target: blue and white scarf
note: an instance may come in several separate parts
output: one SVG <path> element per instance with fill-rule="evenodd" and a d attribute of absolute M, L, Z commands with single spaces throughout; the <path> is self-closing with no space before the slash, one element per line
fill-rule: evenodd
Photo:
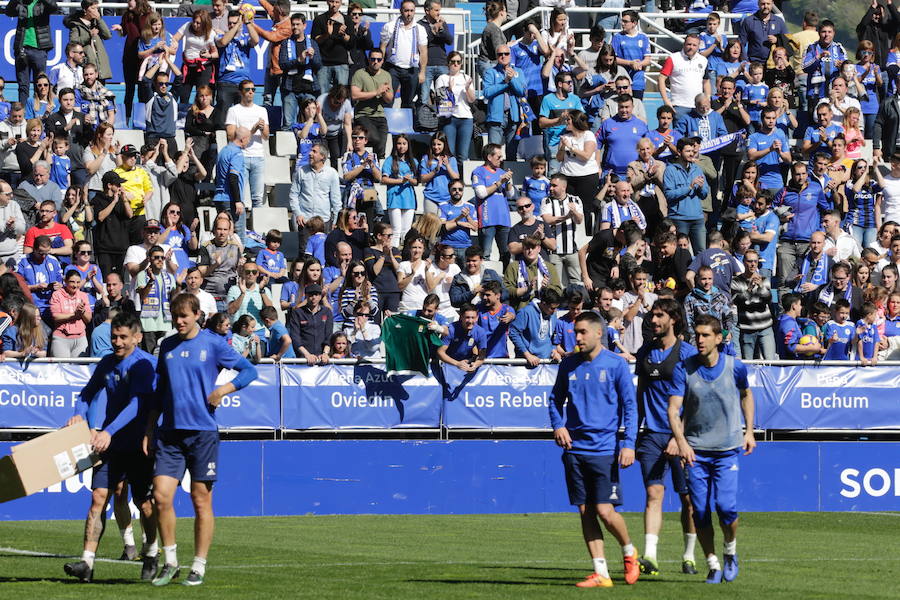
<path fill-rule="evenodd" d="M 419 23 L 413 22 L 412 30 L 411 57 L 411 67 L 419 67 L 418 38 L 418 33 Z M 398 35 L 403 23 L 402 18 L 398 18 L 395 24 L 392 37 L 391 46 L 391 54 L 389 62 L 396 65 L 395 59 L 397 55 L 397 45 Z"/>

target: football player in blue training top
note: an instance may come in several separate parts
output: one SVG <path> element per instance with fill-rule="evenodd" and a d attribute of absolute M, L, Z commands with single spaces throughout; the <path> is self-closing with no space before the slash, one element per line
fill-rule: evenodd
<path fill-rule="evenodd" d="M 575 336 L 579 351 L 564 358 L 559 367 L 549 404 L 550 417 L 556 443 L 564 449 L 563 460 L 570 503 L 577 506 L 581 517 L 582 533 L 591 555 L 594 572 L 576 586 L 581 587 L 609 587 L 613 585 L 605 558 L 602 523 L 621 545 L 624 558 L 625 583 L 635 584 L 639 576 L 638 553 L 630 539 L 625 521 L 614 508 L 623 501 L 618 476 L 618 467 L 625 468 L 633 464 L 637 421 L 635 390 L 627 361 L 602 347 L 603 330 L 601 317 L 594 312 L 583 312 L 575 320 Z M 620 425 L 624 427 L 624 438 L 620 445 L 617 436 Z"/>
<path fill-rule="evenodd" d="M 700 315 L 695 323 L 696 339 L 698 354 L 687 358 L 676 366 L 672 378 L 672 394 L 669 399 L 668 418 L 678 453 L 687 465 L 688 483 L 698 537 L 709 567 L 706 583 L 715 584 L 732 581 L 738 576 L 738 560 L 736 549 L 738 478 L 738 456 L 741 450 L 748 456 L 756 446 L 753 431 L 754 407 L 753 396 L 749 386 L 746 366 L 737 358 L 719 353 L 718 349 L 723 339 L 720 321 L 709 315 Z M 724 569 L 720 564 L 715 552 L 712 513 L 713 506 L 717 511 L 724 538 Z M 746 424 L 746 433 L 741 428 L 741 416 Z"/>
<path fill-rule="evenodd" d="M 87 419 L 91 404 L 98 400 L 99 393 L 106 389 L 105 412 L 101 428 L 91 431 L 91 444 L 101 458 L 101 465 L 94 469 L 92 477 L 92 500 L 85 525 L 82 560 L 64 564 L 65 572 L 83 582 L 92 581 L 96 550 L 105 528 L 107 504 L 113 491 L 126 479 L 131 486 L 132 496 L 141 513 L 141 523 L 146 538 L 141 553 L 143 560 L 141 579 L 150 580 L 156 573 L 158 549 L 156 538 L 157 522 L 152 500 L 151 485 L 153 461 L 140 450 L 148 409 L 154 389 L 156 362 L 153 356 L 138 348 L 143 336 L 139 317 L 131 311 L 122 311 L 112 319 L 110 339 L 113 353 L 102 358 L 81 393 L 75 407 L 75 414 L 67 421 L 67 426 Z"/>
<path fill-rule="evenodd" d="M 183 585 L 202 585 L 205 572 L 206 559 L 214 532 L 214 519 L 212 505 L 212 486 L 217 477 L 219 438 L 215 412 L 224 397 L 249 385 L 258 376 L 255 367 L 238 353 L 221 337 L 200 327 L 198 323 L 201 313 L 197 297 L 191 294 L 180 294 L 171 303 L 171 314 L 177 334 L 164 340 L 160 347 L 158 366 L 157 407 L 149 414 L 144 442 L 145 451 L 149 450 L 160 413 L 162 418 L 156 443 L 156 459 L 153 485 L 165 562 L 151 583 L 156 586 L 166 585 L 179 575 L 175 536 L 176 518 L 173 502 L 175 492 L 187 469 L 191 476 L 191 497 L 195 512 L 195 557 L 189 574 Z M 229 382 L 216 387 L 216 379 L 221 369 L 238 370 L 237 376 Z"/>

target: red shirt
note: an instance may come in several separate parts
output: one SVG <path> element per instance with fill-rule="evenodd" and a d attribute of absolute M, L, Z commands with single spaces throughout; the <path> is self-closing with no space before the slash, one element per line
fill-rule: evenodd
<path fill-rule="evenodd" d="M 68 227 L 60 223 L 55 222 L 48 228 L 42 228 L 38 226 L 31 227 L 25 234 L 24 245 L 26 247 L 34 248 L 34 242 L 37 237 L 43 235 L 50 237 L 51 241 L 51 247 L 62 247 L 62 240 L 72 240 L 73 236 Z M 55 241 L 59 238 L 60 241 Z"/>

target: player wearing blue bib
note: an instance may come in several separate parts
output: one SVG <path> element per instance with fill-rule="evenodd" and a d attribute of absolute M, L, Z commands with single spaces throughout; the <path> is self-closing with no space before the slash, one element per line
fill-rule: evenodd
<path fill-rule="evenodd" d="M 126 479 L 131 486 L 132 496 L 141 513 L 141 524 L 146 538 L 141 553 L 143 560 L 141 579 L 149 580 L 156 574 L 158 549 L 156 538 L 157 522 L 150 489 L 153 467 L 152 459 L 140 450 L 148 408 L 154 391 L 156 362 L 153 356 L 138 348 L 142 335 L 140 321 L 135 313 L 123 310 L 112 319 L 110 339 L 114 353 L 101 359 L 79 396 L 75 409 L 75 415 L 68 420 L 67 426 L 87 420 L 93 404 L 101 399 L 105 400 L 105 412 L 101 425 L 91 431 L 91 444 L 101 458 L 101 465 L 94 469 L 91 482 L 92 500 L 85 524 L 83 553 L 80 561 L 64 564 L 64 571 L 86 583 L 92 580 L 96 550 L 105 528 L 107 504 L 115 488 Z"/>
<path fill-rule="evenodd" d="M 736 580 L 739 569 L 736 549 L 738 480 L 738 455 L 743 448 L 744 456 L 752 453 L 756 445 L 753 433 L 754 403 L 747 376 L 746 366 L 737 358 L 719 353 L 718 349 L 723 340 L 721 324 L 714 316 L 702 315 L 695 322 L 696 340 L 698 353 L 675 366 L 672 379 L 672 392 L 668 405 L 668 419 L 679 455 L 687 465 L 689 490 L 698 537 L 709 567 L 706 583 L 715 584 Z M 715 553 L 712 519 L 713 506 L 717 511 L 724 539 L 724 570 Z M 746 424 L 746 432 L 742 432 L 741 416 Z"/>
<path fill-rule="evenodd" d="M 698 353 L 695 347 L 678 339 L 675 332 L 683 329 L 683 311 L 674 298 L 661 298 L 654 303 L 651 313 L 653 339 L 646 342 L 636 353 L 637 398 L 644 428 L 637 438 L 636 457 L 640 464 L 646 492 L 644 516 L 645 541 L 644 552 L 639 562 L 642 574 L 658 575 L 657 545 L 662 524 L 662 504 L 665 492 L 665 478 L 668 470 L 671 474 L 672 486 L 681 499 L 681 523 L 684 536 L 684 550 L 682 560 L 682 574 L 697 574 L 694 561 L 694 549 L 697 535 L 692 518 L 692 511 L 684 469 L 676 453 L 668 418 L 668 401 L 674 390 L 672 378 L 676 364 Z"/>
<path fill-rule="evenodd" d="M 563 460 L 570 503 L 577 506 L 581 517 L 582 533 L 592 560 L 594 572 L 576 586 L 581 587 L 612 587 L 604 552 L 602 523 L 622 547 L 626 584 L 635 584 L 639 576 L 637 551 L 631 541 L 625 521 L 614 508 L 623 502 L 617 468 L 627 468 L 634 463 L 634 444 L 637 431 L 637 410 L 630 370 L 625 360 L 604 349 L 601 342 L 604 332 L 602 319 L 595 312 L 583 312 L 575 319 L 575 336 L 580 352 L 564 358 L 559 367 L 549 401 L 550 418 L 556 443 L 564 449 Z M 617 437 L 620 426 L 624 426 L 624 437 L 620 443 Z"/>
<path fill-rule="evenodd" d="M 195 559 L 184 585 L 201 585 L 205 573 L 206 559 L 212 541 L 214 526 L 212 503 L 212 485 L 216 481 L 219 440 L 215 411 L 224 397 L 249 385 L 258 376 L 255 367 L 228 345 L 224 338 L 199 327 L 200 310 L 198 298 L 191 294 L 179 294 L 171 303 L 172 318 L 177 334 L 164 340 L 160 346 L 158 367 L 157 408 L 150 413 L 144 444 L 148 448 L 161 412 L 162 418 L 156 445 L 156 463 L 153 484 L 165 561 L 164 565 L 152 582 L 156 586 L 166 585 L 180 574 L 176 552 L 174 494 L 187 469 L 191 476 L 191 497 L 195 512 Z M 221 369 L 237 369 L 238 375 L 228 383 L 216 387 L 216 380 Z"/>

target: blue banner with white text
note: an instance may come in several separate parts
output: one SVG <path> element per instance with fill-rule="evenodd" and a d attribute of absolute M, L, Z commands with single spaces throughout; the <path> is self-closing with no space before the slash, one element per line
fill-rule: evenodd
<path fill-rule="evenodd" d="M 549 430 L 549 399 L 558 366 L 549 364 L 532 367 L 486 364 L 471 374 L 446 365 L 437 377 L 387 376 L 382 364 L 332 365 L 311 367 L 300 364 L 258 364 L 259 378 L 247 388 L 224 397 L 216 416 L 222 429 L 372 429 L 417 428 Z M 811 429 L 875 429 L 900 427 L 900 404 L 896 390 L 900 389 L 900 368 L 888 366 L 871 368 L 811 365 L 797 366 L 748 365 L 748 376 L 755 403 L 755 427 L 761 429 L 798 430 Z M 53 429 L 62 425 L 72 415 L 80 393 L 95 365 L 7 361 L 0 363 L 0 429 L 19 428 Z M 218 382 L 228 381 L 234 373 L 224 370 Z"/>
<path fill-rule="evenodd" d="M 382 365 L 359 364 L 355 365 L 332 365 L 312 367 L 293 366 L 282 369 L 283 415 L 283 426 L 287 429 L 396 428 L 439 428 L 441 416 L 441 389 L 434 377 L 388 375 Z"/>
<path fill-rule="evenodd" d="M 533 369 L 522 366 L 507 366 L 486 364 L 473 373 L 466 373 L 452 366 L 445 366 L 443 371 L 446 381 L 443 422 L 447 428 L 493 429 L 498 428 L 537 429 L 550 429 L 549 400 L 558 366 L 542 364 Z"/>

